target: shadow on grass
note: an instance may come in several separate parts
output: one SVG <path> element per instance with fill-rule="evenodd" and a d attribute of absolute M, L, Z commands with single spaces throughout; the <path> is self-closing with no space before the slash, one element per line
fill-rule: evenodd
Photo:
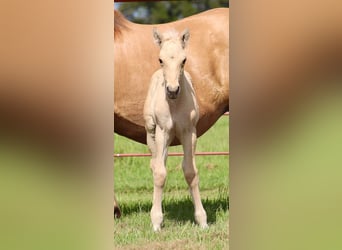
<path fill-rule="evenodd" d="M 174 220 L 180 222 L 189 222 L 187 221 L 195 222 L 194 217 L 194 207 L 192 201 L 190 197 L 185 197 L 182 199 L 167 199 L 163 201 L 163 207 L 164 219 Z M 207 199 L 202 201 L 204 209 L 206 210 L 207 216 L 207 222 L 210 224 L 216 222 L 216 211 L 222 211 L 226 212 L 229 208 L 229 201 L 228 197 L 222 197 L 224 196 L 213 199 Z M 121 209 L 124 216 L 128 216 L 132 214 L 141 213 L 149 213 L 152 206 L 152 202 L 148 202 L 130 203 L 131 204 L 121 203 Z"/>
<path fill-rule="evenodd" d="M 195 223 L 194 216 L 194 207 L 191 199 L 190 197 L 180 200 L 176 200 L 166 201 L 163 206 L 163 210 L 165 214 L 165 218 L 182 222 L 186 222 L 190 220 L 191 222 Z M 219 209 L 225 212 L 229 209 L 229 202 L 228 198 L 220 197 L 222 198 L 211 199 L 207 199 L 202 201 L 203 206 L 206 211 L 207 215 L 207 223 L 216 223 L 216 213 Z"/>

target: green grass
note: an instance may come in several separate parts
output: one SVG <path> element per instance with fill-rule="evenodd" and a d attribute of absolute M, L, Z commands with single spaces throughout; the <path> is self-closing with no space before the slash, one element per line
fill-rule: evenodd
<path fill-rule="evenodd" d="M 196 156 L 196 163 L 200 177 L 200 188 L 203 205 L 207 213 L 209 229 L 202 231 L 194 221 L 194 210 L 181 167 L 181 157 L 168 157 L 167 168 L 168 173 L 163 198 L 164 226 L 159 234 L 153 232 L 149 214 L 152 204 L 153 183 L 152 174 L 149 167 L 150 157 L 115 158 L 114 165 L 115 192 L 123 214 L 120 219 L 114 221 L 114 244 L 116 249 L 228 249 L 228 226 L 229 208 L 228 194 L 229 176 L 228 156 Z M 218 121 L 207 133 L 198 139 L 196 152 L 209 151 L 229 151 L 228 137 L 229 117 L 223 116 Z M 115 153 L 135 153 L 148 152 L 147 146 L 127 139 L 115 134 Z M 181 146 L 170 148 L 169 152 L 182 152 Z"/>

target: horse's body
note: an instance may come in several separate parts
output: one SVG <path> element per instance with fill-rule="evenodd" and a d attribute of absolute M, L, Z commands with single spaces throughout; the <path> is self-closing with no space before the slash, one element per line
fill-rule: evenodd
<path fill-rule="evenodd" d="M 129 22 L 119 12 L 115 11 L 114 16 L 114 82 L 114 131 L 129 138 L 142 143 L 146 143 L 146 132 L 144 127 L 143 108 L 151 76 L 158 68 L 158 47 L 149 41 L 153 26 L 162 31 L 172 28 L 179 30 L 191 29 L 191 39 L 188 44 L 189 52 L 187 56 L 187 65 L 185 69 L 189 72 L 193 79 L 193 85 L 196 92 L 200 112 L 197 127 L 197 135 L 199 136 L 206 132 L 229 107 L 229 74 L 228 70 L 229 36 L 228 26 L 229 18 L 229 9 L 221 8 L 207 11 L 172 23 L 153 25 L 142 25 Z M 178 140 L 173 140 L 172 145 L 179 144 Z"/>
<path fill-rule="evenodd" d="M 184 71 L 184 66 L 187 59 L 184 50 L 190 33 L 187 30 L 179 37 L 177 33 L 171 33 L 160 35 L 155 29 L 154 34 L 155 38 L 160 47 L 159 61 L 162 67 L 153 74 L 144 106 L 144 114 L 145 126 L 147 134 L 147 143 L 152 154 L 151 167 L 153 173 L 154 183 L 153 205 L 151 211 L 151 218 L 154 230 L 156 231 L 160 230 L 163 219 L 162 208 L 162 192 L 166 177 L 166 168 L 165 166 L 168 153 L 168 147 L 176 136 L 183 146 L 184 154 L 184 159 L 182 165 L 185 178 L 190 188 L 190 192 L 193 198 L 195 209 L 195 218 L 201 227 L 207 227 L 207 216 L 201 202 L 198 184 L 199 180 L 195 163 L 194 155 L 196 144 L 196 127 L 199 116 L 199 111 L 194 90 L 191 82 L 190 75 Z"/>

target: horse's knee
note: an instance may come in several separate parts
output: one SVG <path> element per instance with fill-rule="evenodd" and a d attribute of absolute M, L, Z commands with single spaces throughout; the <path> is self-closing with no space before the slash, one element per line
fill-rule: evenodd
<path fill-rule="evenodd" d="M 189 172 L 184 174 L 187 184 L 191 187 L 195 186 L 199 184 L 199 181 L 198 174 L 194 172 Z"/>
<path fill-rule="evenodd" d="M 154 166 L 153 171 L 154 185 L 158 187 L 162 187 L 163 188 L 164 186 L 167 174 L 166 169 L 164 168 L 155 168 Z"/>
<path fill-rule="evenodd" d="M 183 164 L 183 170 L 185 179 L 187 183 L 190 187 L 197 185 L 198 185 L 199 182 L 198 173 L 197 169 L 193 168 L 194 167 L 188 168 Z"/>
<path fill-rule="evenodd" d="M 155 136 L 156 123 L 155 122 L 152 116 L 145 116 L 145 129 L 147 133 L 152 137 L 150 138 L 154 138 Z"/>

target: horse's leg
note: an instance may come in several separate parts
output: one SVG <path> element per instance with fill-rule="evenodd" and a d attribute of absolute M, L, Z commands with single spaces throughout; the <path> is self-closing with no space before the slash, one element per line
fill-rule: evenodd
<path fill-rule="evenodd" d="M 153 173 L 154 185 L 153 199 L 153 203 L 150 215 L 151 215 L 151 220 L 153 227 L 153 231 L 160 231 L 163 220 L 162 207 L 162 194 L 167 174 L 165 165 L 167 157 L 167 148 L 169 143 L 170 137 L 168 133 L 163 130 L 157 125 L 156 130 L 155 137 L 152 143 L 149 144 L 152 154 L 151 164 L 151 168 Z M 148 141 L 151 141 L 151 138 L 148 138 Z"/>
<path fill-rule="evenodd" d="M 120 207 L 119 209 L 118 202 L 116 200 L 115 193 L 114 196 L 114 218 L 120 218 L 121 214 Z"/>
<path fill-rule="evenodd" d="M 207 216 L 202 204 L 200 196 L 199 187 L 199 180 L 198 171 L 196 167 L 194 154 L 195 154 L 197 136 L 196 135 L 196 127 L 191 131 L 185 132 L 182 137 L 182 143 L 184 152 L 184 156 L 183 160 L 182 165 L 184 176 L 189 186 L 190 193 L 192 197 L 194 205 L 195 211 L 195 219 L 198 224 L 203 228 L 208 227 L 207 222 Z"/>

